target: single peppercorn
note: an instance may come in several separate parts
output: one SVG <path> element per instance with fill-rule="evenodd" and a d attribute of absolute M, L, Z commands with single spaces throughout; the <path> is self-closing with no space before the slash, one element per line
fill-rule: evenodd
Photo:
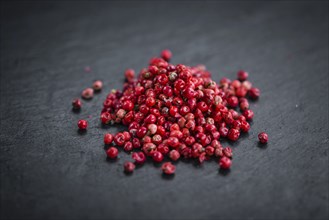
<path fill-rule="evenodd" d="M 230 159 L 227 157 L 223 156 L 219 161 L 219 165 L 221 169 L 229 169 L 231 166 L 231 159 Z"/>
<path fill-rule="evenodd" d="M 176 161 L 180 158 L 180 153 L 176 150 L 172 150 L 169 152 L 169 156 L 171 160 Z"/>
<path fill-rule="evenodd" d="M 161 57 L 166 61 L 169 61 L 171 59 L 172 55 L 171 51 L 167 49 L 165 51 L 164 49 L 161 53 Z"/>
<path fill-rule="evenodd" d="M 163 167 L 161 167 L 164 174 L 166 174 L 170 175 L 175 173 L 176 167 L 170 162 L 166 162 L 161 166 Z"/>
<path fill-rule="evenodd" d="M 104 144 L 108 144 L 107 145 L 111 144 L 114 138 L 112 134 L 108 133 L 107 132 L 104 136 Z"/>
<path fill-rule="evenodd" d="M 248 73 L 248 72 L 241 70 L 237 73 L 237 76 L 240 81 L 244 81 L 247 80 L 249 74 Z"/>
<path fill-rule="evenodd" d="M 87 129 L 88 125 L 88 122 L 85 120 L 79 120 L 78 123 L 78 127 L 80 130 L 84 130 Z"/>
<path fill-rule="evenodd" d="M 112 159 L 116 158 L 118 155 L 118 149 L 114 147 L 110 147 L 106 152 L 107 156 Z"/>
<path fill-rule="evenodd" d="M 136 167 L 134 163 L 130 162 L 125 162 L 124 165 L 124 171 L 127 173 L 132 173 L 134 171 L 135 167 Z"/>
<path fill-rule="evenodd" d="M 94 82 L 93 85 L 93 89 L 96 91 L 100 91 L 101 90 L 103 85 L 102 81 L 98 80 Z"/>
<path fill-rule="evenodd" d="M 119 132 L 120 133 L 118 133 L 114 136 L 114 140 L 115 144 L 119 146 L 123 146 L 125 142 L 126 141 L 125 136 L 124 134 Z"/>
<path fill-rule="evenodd" d="M 87 89 L 83 90 L 81 94 L 82 98 L 87 99 L 91 99 L 92 98 L 94 93 L 92 88 L 85 88 Z"/>
<path fill-rule="evenodd" d="M 260 90 L 257 88 L 254 87 L 249 90 L 249 94 L 250 98 L 255 99 L 259 98 L 260 94 Z"/>
<path fill-rule="evenodd" d="M 76 100 L 75 98 L 72 102 L 73 109 L 78 110 L 81 108 L 82 104 L 81 100 L 78 98 Z"/>
<path fill-rule="evenodd" d="M 258 138 L 260 143 L 265 144 L 268 142 L 268 137 L 267 133 L 263 132 L 262 132 L 258 134 Z"/>
<path fill-rule="evenodd" d="M 144 164 L 146 160 L 146 157 L 144 153 L 142 152 L 134 152 L 132 155 L 132 159 L 134 159 L 136 164 Z"/>
<path fill-rule="evenodd" d="M 155 151 L 152 155 L 153 160 L 156 162 L 161 162 L 164 158 L 162 153 L 158 151 Z"/>
<path fill-rule="evenodd" d="M 240 131 L 236 129 L 232 128 L 230 129 L 229 130 L 227 136 L 231 141 L 237 141 L 240 135 Z"/>

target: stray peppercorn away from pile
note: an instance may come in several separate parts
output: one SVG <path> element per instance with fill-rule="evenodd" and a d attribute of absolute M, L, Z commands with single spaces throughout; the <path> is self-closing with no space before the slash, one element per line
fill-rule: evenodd
<path fill-rule="evenodd" d="M 121 147 L 127 152 L 131 152 L 132 158 L 136 164 L 142 165 L 148 157 L 158 164 L 166 160 L 176 161 L 182 158 L 193 158 L 202 163 L 212 157 L 218 158 L 218 163 L 221 169 L 230 169 L 232 162 L 232 149 L 228 147 L 223 147 L 219 140 L 226 138 L 232 141 L 237 141 L 242 132 L 247 133 L 250 128 L 249 122 L 253 119 L 254 113 L 249 107 L 249 99 L 258 99 L 261 91 L 253 86 L 248 80 L 249 73 L 242 71 L 237 72 L 237 79 L 232 81 L 223 77 L 218 84 L 211 79 L 211 75 L 202 64 L 192 68 L 182 64 L 174 65 L 168 62 L 173 54 L 168 50 L 164 50 L 161 54 L 161 58 L 152 58 L 148 67 L 141 70 L 136 78 L 135 71 L 128 68 L 124 74 L 126 79 L 122 91 L 112 90 L 107 96 L 104 102 L 100 117 L 102 124 L 122 124 L 128 127 L 127 131 L 115 134 L 105 133 L 103 142 L 109 147 L 106 151 L 107 156 L 112 159 L 116 158 L 119 152 L 117 148 Z M 172 162 L 166 162 L 161 165 L 164 174 L 174 174 L 176 169 Z M 127 161 L 124 165 L 125 172 L 133 172 L 136 166 L 131 162 Z M 87 88 L 82 94 L 82 98 L 89 99 L 94 95 L 92 89 Z M 101 81 L 96 81 L 93 85 L 93 90 L 99 90 L 103 85 Z M 261 143 L 267 143 L 267 135 L 259 137 Z M 81 104 L 75 101 L 72 106 L 79 109 Z M 86 129 L 86 125 L 79 124 L 79 129 Z"/>

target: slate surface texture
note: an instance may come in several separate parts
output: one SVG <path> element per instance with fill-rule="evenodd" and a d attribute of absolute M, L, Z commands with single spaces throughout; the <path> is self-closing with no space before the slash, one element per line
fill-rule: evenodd
<path fill-rule="evenodd" d="M 312 2 L 225 2 L 136 2 L 40 2 L 36 1 L 28 2 L 1 2 L 1 155 L 1 219 L 249 219 L 328 219 L 328 1 Z M 173 63 L 205 64 L 217 82 L 223 76 L 234 78 L 239 69 L 250 71 L 250 80 L 263 91 L 261 98 L 250 107 L 256 112 L 250 133 L 234 144 L 224 143 L 233 147 L 234 157 L 232 169 L 227 173 L 219 172 L 216 162 L 209 162 L 199 167 L 192 163 L 178 162 L 176 175 L 172 178 L 163 178 L 159 167 L 150 162 L 130 176 L 123 174 L 122 165 L 130 156 L 122 152 L 116 162 L 108 162 L 104 153 L 102 141 L 103 134 L 108 131 L 115 132 L 121 128 L 104 128 L 100 125 L 99 118 L 102 102 L 111 89 L 120 88 L 123 82 L 123 71 L 127 68 L 141 69 L 165 47 L 173 50 Z M 102 79 L 105 84 L 103 91 L 88 102 L 84 102 L 82 111 L 78 113 L 71 112 L 71 100 L 96 79 Z M 90 125 L 85 135 L 78 134 L 76 123 L 79 118 L 88 118 Z M 257 145 L 257 133 L 264 130 L 269 133 L 269 144 L 264 148 Z M 92 70 L 89 74 L 83 70 L 88 65 Z"/>

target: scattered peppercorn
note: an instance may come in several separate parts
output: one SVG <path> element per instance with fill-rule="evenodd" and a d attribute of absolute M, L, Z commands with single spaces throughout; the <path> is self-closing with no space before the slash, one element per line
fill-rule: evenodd
<path fill-rule="evenodd" d="M 98 80 L 94 82 L 93 85 L 93 89 L 96 91 L 100 91 L 101 90 L 103 85 L 102 81 Z"/>
<path fill-rule="evenodd" d="M 81 108 L 82 104 L 81 100 L 78 98 L 76 100 L 75 98 L 72 102 L 73 109 L 76 109 L 77 110 Z"/>
<path fill-rule="evenodd" d="M 258 134 L 258 138 L 260 143 L 265 144 L 268 142 L 268 137 L 267 133 L 263 132 L 262 132 Z"/>
<path fill-rule="evenodd" d="M 112 159 L 116 158 L 118 155 L 118 149 L 114 147 L 110 147 L 106 152 L 107 156 Z"/>
<path fill-rule="evenodd" d="M 223 156 L 219 161 L 219 165 L 221 169 L 228 169 L 230 168 L 232 161 L 231 163 L 231 159 L 227 158 L 229 157 Z"/>
<path fill-rule="evenodd" d="M 128 173 L 132 173 L 133 172 L 135 168 L 135 164 L 131 162 L 125 162 L 124 165 L 124 171 Z"/>
<path fill-rule="evenodd" d="M 93 90 L 94 89 L 88 88 L 87 88 L 81 92 L 83 93 L 81 94 L 82 98 L 87 99 L 91 99 L 92 98 L 94 93 Z"/>
<path fill-rule="evenodd" d="M 164 174 L 166 174 L 170 175 L 175 173 L 176 167 L 170 162 L 165 162 L 162 166 L 162 170 Z"/>
<path fill-rule="evenodd" d="M 87 129 L 88 125 L 88 122 L 85 120 L 79 120 L 78 122 L 78 126 L 80 130 L 83 130 Z"/>

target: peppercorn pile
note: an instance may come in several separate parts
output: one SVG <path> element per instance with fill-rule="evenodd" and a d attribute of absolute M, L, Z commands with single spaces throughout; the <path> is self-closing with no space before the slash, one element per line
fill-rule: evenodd
<path fill-rule="evenodd" d="M 255 114 L 249 108 L 248 99 L 257 99 L 261 92 L 247 80 L 249 74 L 244 71 L 237 72 L 237 79 L 232 81 L 223 77 L 218 84 L 211 79 L 211 75 L 203 65 L 191 67 L 182 64 L 174 65 L 169 62 L 172 53 L 168 50 L 164 50 L 159 58 L 152 58 L 148 67 L 141 70 L 136 78 L 135 73 L 131 68 L 125 71 L 126 82 L 124 83 L 122 91 L 112 90 L 107 96 L 100 115 L 101 123 L 106 124 L 122 124 L 127 126 L 128 130 L 114 135 L 108 133 L 104 135 L 104 143 L 109 146 L 106 152 L 107 156 L 112 159 L 118 156 L 118 147 L 122 147 L 127 152 L 132 152 L 132 158 L 135 162 L 126 162 L 123 169 L 127 172 L 132 172 L 135 168 L 135 164 L 142 164 L 146 161 L 147 157 L 152 158 L 154 162 L 161 163 L 166 156 L 172 161 L 176 161 L 182 158 L 195 159 L 202 163 L 212 157 L 218 158 L 220 169 L 229 169 L 232 162 L 232 149 L 221 145 L 220 140 L 226 138 L 232 141 L 238 141 L 241 132 L 248 132 L 250 128 L 249 122 Z M 162 169 L 165 174 L 173 174 L 176 168 L 170 161 L 162 164 Z M 92 88 L 83 91 L 82 96 L 89 99 L 93 94 Z M 80 129 L 86 129 L 88 123 L 84 120 L 80 120 L 78 124 Z M 102 85 L 101 81 L 96 81 L 93 86 L 95 91 L 101 89 Z M 259 138 L 262 144 L 266 144 L 268 134 L 264 133 Z M 80 108 L 79 100 L 73 100 L 73 108 Z"/>

